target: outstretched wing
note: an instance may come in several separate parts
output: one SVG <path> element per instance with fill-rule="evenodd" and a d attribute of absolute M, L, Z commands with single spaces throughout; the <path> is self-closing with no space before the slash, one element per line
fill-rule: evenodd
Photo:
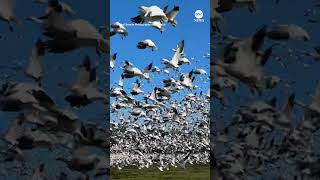
<path fill-rule="evenodd" d="M 167 18 L 170 19 L 174 19 L 177 15 L 179 11 L 180 7 L 179 9 L 179 6 L 175 6 L 170 12 L 166 13 Z"/>
<path fill-rule="evenodd" d="M 181 53 L 183 52 L 184 46 L 184 40 L 182 40 L 179 44 L 177 49 L 176 50 L 174 55 L 172 59 L 172 63 L 174 64 L 178 64 L 179 62 L 180 56 L 181 58 Z"/>

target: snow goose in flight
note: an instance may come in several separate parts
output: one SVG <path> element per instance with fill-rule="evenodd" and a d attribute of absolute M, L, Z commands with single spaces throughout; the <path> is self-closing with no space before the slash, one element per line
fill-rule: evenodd
<path fill-rule="evenodd" d="M 175 79 L 171 78 L 166 78 L 168 79 L 163 79 L 162 83 L 163 82 L 164 83 L 164 87 L 167 87 L 176 85 L 176 83 L 177 83 Z"/>
<path fill-rule="evenodd" d="M 123 68 L 124 71 L 122 75 L 124 76 L 122 77 L 129 78 L 138 77 L 143 78 L 147 80 L 150 80 L 150 76 L 149 74 L 152 68 L 152 63 L 151 63 L 147 66 L 146 67 L 144 70 L 145 71 L 142 71 L 139 69 L 135 67 L 133 67 L 133 65 L 127 61 L 125 61 Z"/>
<path fill-rule="evenodd" d="M 166 59 L 161 59 L 163 60 L 162 63 L 168 68 L 178 69 L 179 67 L 179 60 L 181 56 L 182 51 L 183 53 L 184 45 L 184 40 L 183 40 L 179 43 L 178 47 L 175 52 L 171 60 L 170 61 Z"/>
<path fill-rule="evenodd" d="M 184 64 L 190 65 L 191 63 L 189 59 L 185 57 L 183 57 L 179 59 L 178 65 L 180 66 Z"/>
<path fill-rule="evenodd" d="M 57 53 L 61 53 L 71 51 L 79 48 L 88 47 L 95 47 L 98 54 L 102 51 L 102 52 L 107 53 L 108 46 L 108 42 L 90 22 L 82 19 L 78 19 L 70 21 L 65 20 L 61 10 L 61 6 L 59 4 L 45 15 L 39 18 L 44 30 L 43 34 L 50 38 L 46 43 L 46 48 L 50 52 Z"/>
<path fill-rule="evenodd" d="M 135 23 L 147 23 L 156 21 L 163 22 L 167 22 L 168 20 L 167 16 L 166 15 L 163 11 L 162 9 L 157 6 L 152 6 L 148 7 L 144 6 L 140 6 L 139 15 L 135 17 L 131 18 L 131 21 Z"/>
<path fill-rule="evenodd" d="M 61 36 L 65 37 L 70 35 L 74 35 L 75 33 L 74 31 L 67 23 L 64 16 L 62 6 L 58 1 L 54 0 L 55 1 L 51 1 L 48 3 L 48 7 L 44 15 L 39 17 L 35 17 L 31 16 L 26 19 L 31 20 L 42 25 L 42 27 L 44 30 L 43 34 L 47 36 L 52 38 L 57 36 Z"/>
<path fill-rule="evenodd" d="M 111 56 L 110 61 L 110 67 L 113 71 L 115 68 L 115 64 L 117 56 L 117 53 L 115 53 Z"/>
<path fill-rule="evenodd" d="M 125 27 L 119 22 L 115 22 L 115 23 L 111 25 L 111 29 L 110 36 L 112 36 L 118 34 L 119 34 L 125 37 L 128 36 L 128 32 L 127 32 Z"/>
<path fill-rule="evenodd" d="M 47 45 L 46 46 L 49 52 L 56 53 L 62 53 L 74 50 L 79 48 L 90 47 L 94 47 L 96 50 L 97 54 L 101 54 L 99 53 L 102 52 L 106 53 L 108 48 L 108 43 L 107 41 L 90 22 L 86 21 L 87 20 L 77 19 L 79 20 L 74 20 L 68 23 L 67 25 L 71 30 L 71 32 L 74 32 L 72 36 L 71 34 L 68 36 L 64 35 L 59 37 L 59 36 L 47 41 Z"/>
<path fill-rule="evenodd" d="M 153 41 L 149 39 L 144 40 L 139 42 L 138 41 L 137 48 L 142 49 L 151 48 L 152 50 L 153 51 L 157 49 L 157 47 Z"/>
<path fill-rule="evenodd" d="M 69 102 L 71 106 L 76 106 L 78 107 L 87 105 L 95 101 L 101 101 L 106 102 L 108 98 L 107 98 L 106 94 L 100 92 L 96 86 L 96 69 L 92 64 L 90 58 L 86 56 L 83 62 L 78 68 L 77 78 L 70 90 L 71 90 L 71 94 L 66 97 L 65 100 Z"/>
<path fill-rule="evenodd" d="M 65 33 L 68 31 L 68 33 L 74 33 L 67 24 L 64 17 L 64 13 L 62 3 L 61 3 L 57 0 L 53 0 L 48 2 L 48 6 L 44 15 L 39 17 L 31 16 L 27 17 L 26 19 L 32 21 L 36 23 L 42 24 L 43 28 L 47 31 L 44 34 L 48 36 L 52 36 L 58 32 Z"/>
<path fill-rule="evenodd" d="M 174 6 L 174 7 L 171 11 L 167 12 L 166 12 L 168 7 L 169 6 L 166 6 L 163 11 L 165 12 L 163 13 L 166 13 L 166 17 L 168 18 L 168 22 L 173 26 L 175 27 L 177 24 L 177 20 L 175 19 L 178 13 L 179 13 L 180 7 L 178 6 Z"/>
<path fill-rule="evenodd" d="M 127 93 L 124 91 L 122 87 L 114 87 L 116 88 L 112 88 L 111 91 L 110 96 L 113 97 L 120 97 L 124 98 L 127 97 Z"/>
<path fill-rule="evenodd" d="M 25 73 L 32 78 L 36 80 L 35 81 L 39 83 L 40 87 L 41 86 L 42 70 L 42 60 L 45 54 L 45 48 L 44 43 L 40 40 L 42 39 L 38 39 L 35 46 L 32 50 L 32 52 L 31 56 L 29 60 L 29 63 L 26 69 Z"/>
<path fill-rule="evenodd" d="M 25 130 L 23 133 L 22 137 L 19 138 L 18 141 L 19 142 L 18 147 L 22 149 L 32 149 L 38 147 L 52 148 L 53 147 L 57 144 L 59 140 L 58 139 L 53 133 L 49 132 L 45 132 L 41 130 L 38 129 L 36 130 L 29 128 L 25 128 Z"/>
<path fill-rule="evenodd" d="M 150 23 L 151 27 L 153 27 L 159 30 L 161 34 L 162 33 L 163 33 L 165 29 L 165 28 L 162 27 L 163 24 L 159 21 L 154 21 Z"/>
<path fill-rule="evenodd" d="M 13 32 L 13 28 L 11 22 L 15 22 L 15 23 L 19 24 L 20 22 L 18 18 L 14 13 L 14 10 L 16 2 L 15 0 L 0 0 L 0 20 L 7 22 L 9 26 L 10 31 Z"/>
<path fill-rule="evenodd" d="M 193 82 L 195 78 L 196 77 L 192 77 L 193 75 L 193 70 L 191 71 L 187 74 L 182 74 L 180 77 L 180 81 L 181 85 L 189 89 L 194 89 Z"/>
<path fill-rule="evenodd" d="M 197 69 L 192 72 L 195 74 L 200 75 L 207 74 L 207 72 L 203 69 Z"/>
<path fill-rule="evenodd" d="M 159 101 L 157 99 L 157 95 L 156 91 L 157 93 L 157 88 L 155 88 L 151 91 L 152 92 L 144 97 L 144 98 L 148 100 L 150 100 L 154 102 L 155 102 Z"/>
<path fill-rule="evenodd" d="M 137 79 L 135 83 L 134 82 L 134 87 L 132 89 L 130 93 L 133 95 L 143 94 L 144 92 L 144 91 L 140 89 L 141 85 L 141 82 Z"/>
<path fill-rule="evenodd" d="M 310 38 L 306 30 L 299 26 L 294 24 L 279 24 L 281 25 L 276 25 L 267 30 L 267 37 L 273 40 L 299 40 L 306 41 L 310 40 Z"/>
<path fill-rule="evenodd" d="M 157 88 L 156 92 L 159 97 L 167 97 L 169 99 L 171 96 L 171 91 L 166 87 L 162 88 Z"/>
<path fill-rule="evenodd" d="M 170 70 L 168 69 L 164 69 L 163 72 L 165 74 L 170 74 Z"/>
<path fill-rule="evenodd" d="M 218 65 L 224 68 L 225 72 L 226 72 L 230 75 L 246 84 L 250 87 L 259 91 L 263 89 L 265 85 L 265 81 L 263 73 L 263 68 L 270 56 L 272 51 L 272 46 L 263 52 L 259 52 L 263 45 L 266 32 L 266 26 L 263 27 L 251 37 L 246 39 L 233 42 L 226 46 L 224 51 L 223 58 L 223 62 L 217 61 Z"/>
<path fill-rule="evenodd" d="M 180 56 L 181 58 L 186 57 L 186 54 L 183 49 L 181 53 L 180 52 L 181 55 Z M 175 52 L 176 52 L 179 46 L 179 43 L 177 46 L 177 49 L 174 49 L 173 47 L 172 51 Z"/>
<path fill-rule="evenodd" d="M 48 96 L 42 88 L 35 84 L 29 83 L 7 83 L 2 86 L 0 97 L 0 110 L 5 111 L 20 111 L 26 109 L 34 108 L 35 109 L 44 110 L 54 104 L 53 100 Z"/>
<path fill-rule="evenodd" d="M 160 68 L 156 66 L 155 65 L 152 69 L 152 72 L 157 72 L 157 73 L 161 72 Z"/>

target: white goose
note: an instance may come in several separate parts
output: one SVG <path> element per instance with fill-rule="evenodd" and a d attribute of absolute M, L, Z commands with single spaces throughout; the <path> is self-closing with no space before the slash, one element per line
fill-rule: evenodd
<path fill-rule="evenodd" d="M 168 22 L 173 26 L 176 26 L 177 24 L 177 20 L 175 19 L 178 13 L 179 13 L 180 7 L 178 6 L 174 6 L 174 7 L 171 11 L 167 12 L 166 12 L 168 7 L 169 6 L 166 6 L 163 11 L 165 12 L 163 13 L 166 13 L 166 17 L 168 18 Z"/>
<path fill-rule="evenodd" d="M 178 47 L 175 52 L 174 55 L 170 61 L 166 59 L 161 59 L 163 60 L 162 63 L 168 68 L 178 69 L 179 67 L 179 60 L 181 56 L 182 51 L 183 53 L 184 45 L 184 40 L 183 40 L 179 43 Z"/>
<path fill-rule="evenodd" d="M 208 73 L 203 69 L 197 69 L 193 71 L 193 73 L 199 75 L 204 75 Z"/>
<path fill-rule="evenodd" d="M 117 53 L 115 53 L 111 56 L 110 61 L 110 67 L 113 71 L 115 68 L 115 62 L 117 57 Z"/>
<path fill-rule="evenodd" d="M 145 99 L 150 100 L 154 102 L 157 102 L 157 96 L 156 98 L 157 92 L 156 94 L 157 88 L 154 88 L 151 92 L 151 93 L 145 96 Z"/>
<path fill-rule="evenodd" d="M 79 48 L 88 47 L 92 47 L 96 48 L 97 53 L 102 52 L 107 53 L 108 46 L 109 46 L 107 41 L 90 22 L 86 21 L 87 20 L 77 19 L 79 20 L 74 20 L 68 23 L 67 26 L 69 26 L 75 33 L 67 38 L 63 37 L 54 38 L 53 40 L 49 40 L 47 43 L 47 47 L 50 52 L 58 53 L 63 52 L 70 51 Z"/>
<path fill-rule="evenodd" d="M 128 36 L 128 32 L 127 32 L 125 27 L 119 22 L 115 22 L 115 23 L 111 25 L 111 29 L 110 36 L 112 36 L 118 34 L 119 34 L 125 37 Z"/>
<path fill-rule="evenodd" d="M 164 69 L 163 72 L 165 74 L 170 74 L 170 70 L 168 69 Z"/>
<path fill-rule="evenodd" d="M 171 78 L 166 78 L 168 79 L 163 79 L 164 87 L 167 87 L 176 85 L 176 83 L 177 83 L 175 79 Z"/>
<path fill-rule="evenodd" d="M 142 70 L 141 72 L 141 70 L 137 68 L 132 66 L 132 64 L 127 61 L 125 61 L 123 68 L 124 71 L 122 75 L 124 76 L 122 77 L 129 78 L 138 77 L 143 78 L 147 80 L 150 80 L 150 76 L 149 74 L 152 68 L 152 63 L 151 63 L 147 66 L 146 67 L 143 72 Z"/>
<path fill-rule="evenodd" d="M 82 64 L 78 67 L 78 71 L 77 78 L 75 82 L 72 86 L 70 90 L 71 90 L 71 94 L 66 97 L 65 100 L 69 102 L 71 106 L 76 106 L 78 107 L 87 105 L 95 101 L 101 101 L 106 102 L 108 98 L 107 98 L 106 94 L 100 92 L 96 86 L 96 69 L 91 63 L 91 59 L 87 56 L 86 56 Z"/>
<path fill-rule="evenodd" d="M 162 25 L 164 25 L 159 21 L 153 21 L 150 23 L 151 27 L 153 27 L 159 30 L 161 34 L 162 33 L 165 31 L 165 27 L 164 29 Z"/>
<path fill-rule="evenodd" d="M 225 72 L 238 79 L 252 88 L 257 90 L 260 92 L 265 86 L 265 80 L 263 72 L 263 67 L 267 62 L 272 52 L 272 46 L 263 52 L 260 51 L 263 45 L 266 32 L 266 26 L 263 27 L 251 37 L 243 40 L 236 41 L 228 45 L 225 50 L 223 57 L 223 63 L 219 59 L 217 62 L 219 66 L 223 67 Z"/>
<path fill-rule="evenodd" d="M 152 69 L 152 72 L 157 72 L 157 73 L 161 72 L 160 68 L 156 66 L 155 65 Z"/>
<path fill-rule="evenodd" d="M 151 51 L 157 50 L 157 47 L 153 41 L 149 39 L 144 40 L 139 42 L 138 41 L 137 48 L 142 49 L 150 48 L 153 50 Z"/>
<path fill-rule="evenodd" d="M 195 78 L 196 77 L 192 77 L 193 75 L 193 71 L 191 71 L 187 74 L 183 74 L 180 76 L 180 80 L 179 80 L 182 86 L 183 86 L 189 89 L 194 89 L 193 82 Z"/>
<path fill-rule="evenodd" d="M 79 48 L 88 47 L 95 47 L 98 54 L 101 52 L 107 53 L 108 46 L 109 46 L 108 42 L 90 22 L 82 19 L 78 19 L 67 22 L 64 18 L 61 8 L 62 8 L 60 4 L 56 4 L 53 8 L 48 11 L 44 16 L 37 18 L 43 26 L 44 32 L 43 34 L 50 38 L 52 38 L 46 42 L 46 47 L 49 52 L 57 53 L 61 53 L 74 50 Z"/>
<path fill-rule="evenodd" d="M 44 106 L 48 108 L 53 104 L 54 104 L 53 100 L 49 97 L 43 89 L 37 85 L 32 83 L 7 83 L 3 85 L 2 91 L 0 97 L 0 110 L 3 111 L 20 111 L 24 109 L 28 109 L 32 108 L 35 109 L 44 110 Z"/>
<path fill-rule="evenodd" d="M 131 18 L 131 21 L 135 23 L 143 23 L 147 22 L 147 23 L 155 21 L 164 22 L 168 21 L 168 19 L 166 15 L 163 11 L 162 9 L 157 6 L 152 6 L 148 7 L 144 6 L 140 6 L 139 15 L 135 17 Z"/>
<path fill-rule="evenodd" d="M 110 96 L 113 97 L 126 97 L 127 94 L 126 93 L 123 89 L 122 87 L 115 87 L 117 88 L 112 88 L 111 91 Z"/>
<path fill-rule="evenodd" d="M 135 83 L 134 82 L 134 87 L 132 89 L 130 93 L 133 95 L 143 94 L 144 92 L 144 91 L 140 89 L 141 85 L 141 84 L 138 79 L 137 79 Z"/>
<path fill-rule="evenodd" d="M 189 59 L 185 57 L 181 57 L 183 58 L 180 58 L 178 64 L 179 66 L 185 64 L 190 65 L 191 63 Z"/>

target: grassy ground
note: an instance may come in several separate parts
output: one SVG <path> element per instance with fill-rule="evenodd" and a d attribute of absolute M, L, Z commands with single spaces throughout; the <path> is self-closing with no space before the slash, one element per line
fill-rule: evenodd
<path fill-rule="evenodd" d="M 164 172 L 159 171 L 157 167 L 155 167 L 145 168 L 140 170 L 134 167 L 130 167 L 124 168 L 121 170 L 114 168 L 111 169 L 111 180 L 209 180 L 210 178 L 210 174 L 209 165 L 198 165 L 194 166 L 191 166 L 185 168 L 187 169 L 179 168 L 173 168 L 173 167 L 168 171 L 162 171 Z"/>

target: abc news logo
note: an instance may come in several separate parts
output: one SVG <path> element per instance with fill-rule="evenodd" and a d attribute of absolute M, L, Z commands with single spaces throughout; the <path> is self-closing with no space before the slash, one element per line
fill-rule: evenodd
<path fill-rule="evenodd" d="M 193 22 L 204 22 L 203 16 L 204 16 L 203 12 L 200 10 L 196 10 L 194 14 L 194 16 L 197 18 L 193 20 L 195 21 Z"/>

